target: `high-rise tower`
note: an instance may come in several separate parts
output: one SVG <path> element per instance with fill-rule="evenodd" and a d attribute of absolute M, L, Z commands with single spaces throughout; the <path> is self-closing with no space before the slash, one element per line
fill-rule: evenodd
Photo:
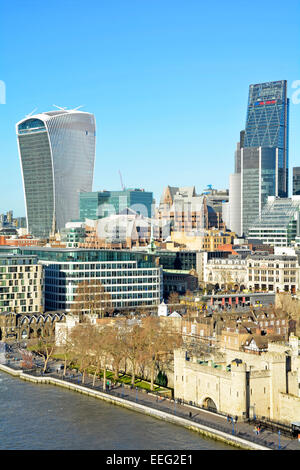
<path fill-rule="evenodd" d="M 281 81 L 269 82 L 260 84 L 250 85 L 245 132 L 240 150 L 241 196 L 241 231 L 247 236 L 250 225 L 261 215 L 262 208 L 267 201 L 268 196 L 288 197 L 288 117 L 289 101 L 287 97 L 287 81 Z"/>
<path fill-rule="evenodd" d="M 27 117 L 16 124 L 16 129 L 23 182 L 28 231 L 35 236 L 47 238 L 51 233 L 59 230 L 64 227 L 66 222 L 79 217 L 79 193 L 83 191 L 92 191 L 95 154 L 95 120 L 92 114 L 76 110 L 61 109 Z"/>

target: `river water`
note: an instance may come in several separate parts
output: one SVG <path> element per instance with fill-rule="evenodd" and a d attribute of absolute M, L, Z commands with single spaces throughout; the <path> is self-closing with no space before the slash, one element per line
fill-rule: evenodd
<path fill-rule="evenodd" d="M 0 372 L 0 450 L 139 450 L 192 450 L 196 449 L 209 450 L 232 450 L 232 447 L 216 441 L 204 438 L 200 435 L 179 426 L 109 404 L 100 400 L 54 386 L 33 384 Z"/>

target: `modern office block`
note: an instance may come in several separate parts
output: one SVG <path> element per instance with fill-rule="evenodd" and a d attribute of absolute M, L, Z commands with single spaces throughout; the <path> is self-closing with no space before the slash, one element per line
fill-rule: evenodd
<path fill-rule="evenodd" d="M 295 195 L 300 195 L 300 167 L 294 167 L 293 170 L 293 189 L 292 194 Z"/>
<path fill-rule="evenodd" d="M 258 239 L 262 241 L 262 243 L 275 246 L 290 246 L 300 234 L 300 196 L 293 196 L 290 198 L 283 198 L 269 197 L 267 202 L 262 211 L 261 217 L 258 217 L 249 229 L 249 238 L 254 239 Z"/>
<path fill-rule="evenodd" d="M 283 197 L 288 197 L 288 121 L 289 101 L 287 97 L 287 82 L 283 80 L 272 82 L 250 85 L 245 130 L 241 131 L 240 138 L 235 154 L 235 175 L 240 174 L 240 216 L 241 220 L 240 233 L 247 236 L 249 227 L 261 216 L 263 208 L 267 201 L 268 196 Z M 230 210 L 238 214 L 237 199 L 233 193 L 231 198 L 235 206 Z M 234 187 L 235 194 L 239 192 L 235 183 Z M 236 227 L 230 226 L 231 230 L 236 231 Z"/>
<path fill-rule="evenodd" d="M 78 284 L 83 281 L 87 281 L 91 286 L 99 280 L 106 292 L 110 294 L 113 308 L 118 309 L 124 309 L 142 306 L 156 306 L 162 301 L 163 291 L 162 269 L 157 263 L 155 255 L 146 253 L 123 250 L 91 250 L 75 248 L 61 249 L 42 247 L 15 248 L 14 253 L 25 254 L 37 257 L 40 264 L 44 266 L 45 304 L 45 310 L 62 310 L 71 311 L 73 306 L 78 300 L 79 295 L 76 291 Z"/>
<path fill-rule="evenodd" d="M 75 110 L 67 110 L 63 109 L 43 113 L 28 117 L 18 122 L 16 128 L 20 160 L 22 172 L 28 232 L 35 236 L 46 238 L 52 233 L 60 230 L 68 221 L 79 218 L 79 192 L 92 190 L 95 153 L 95 120 L 92 114 Z"/>
<path fill-rule="evenodd" d="M 287 97 L 287 82 L 283 80 L 279 81 L 250 85 L 246 123 L 243 148 L 256 148 L 258 147 L 278 149 L 276 165 L 278 169 L 278 197 L 288 197 L 288 119 L 289 101 Z"/>
<path fill-rule="evenodd" d="M 151 217 L 153 200 L 153 193 L 145 191 L 142 189 L 126 189 L 121 191 L 105 191 L 85 192 L 81 192 L 79 197 L 80 199 L 80 219 L 84 221 L 86 219 L 99 219 L 113 215 L 117 215 L 123 213 L 128 209 L 138 213 L 146 217 Z"/>

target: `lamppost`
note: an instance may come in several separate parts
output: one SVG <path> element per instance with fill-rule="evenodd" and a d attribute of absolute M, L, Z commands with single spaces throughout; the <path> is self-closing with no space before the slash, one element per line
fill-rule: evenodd
<path fill-rule="evenodd" d="M 174 414 L 176 414 L 176 399 L 174 399 Z"/>
<path fill-rule="evenodd" d="M 138 388 L 136 386 L 136 403 L 138 399 L 137 394 Z"/>

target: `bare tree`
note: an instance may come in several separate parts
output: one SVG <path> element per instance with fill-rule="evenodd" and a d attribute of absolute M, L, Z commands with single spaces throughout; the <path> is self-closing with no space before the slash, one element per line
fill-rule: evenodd
<path fill-rule="evenodd" d="M 79 364 L 79 369 L 82 374 L 82 383 L 85 383 L 85 378 L 86 372 L 88 368 L 92 363 L 92 346 L 94 337 L 94 326 L 90 322 L 86 321 L 87 322 L 80 323 L 73 328 L 71 335 L 71 339 L 73 346 L 73 351 L 74 357 L 78 360 Z"/>
<path fill-rule="evenodd" d="M 170 304 L 178 304 L 179 302 L 179 295 L 178 293 L 174 291 L 169 294 L 167 303 Z"/>
<path fill-rule="evenodd" d="M 108 334 L 108 349 L 111 359 L 112 357 L 112 362 L 114 373 L 114 379 L 117 380 L 119 376 L 120 366 L 121 361 L 125 358 L 127 349 L 128 336 L 127 335 L 126 320 L 124 321 L 120 321 L 114 322 L 114 325 L 110 327 L 110 330 Z"/>
<path fill-rule="evenodd" d="M 138 365 L 142 358 L 143 351 L 143 347 L 145 343 L 144 332 L 140 324 L 136 323 L 133 325 L 127 325 L 127 330 L 126 335 L 127 337 L 125 347 L 126 352 L 126 356 L 129 360 L 131 364 L 131 384 L 134 385 Z"/>
<path fill-rule="evenodd" d="M 158 318 L 152 317 L 144 318 L 143 324 L 144 334 L 144 349 L 146 356 L 146 360 L 150 369 L 150 387 L 152 391 L 154 388 L 155 370 L 159 360 L 163 358 L 165 359 L 168 354 L 173 353 L 173 350 L 181 345 L 182 339 L 181 335 L 180 335 L 168 327 L 165 322 L 162 325 Z"/>
<path fill-rule="evenodd" d="M 111 313 L 113 310 L 112 306 L 111 295 L 107 292 L 106 292 L 104 287 L 99 280 L 87 280 L 79 283 L 77 286 L 74 298 L 75 302 L 72 307 L 72 313 L 81 315 L 85 314 L 96 315 L 102 319 L 107 313 Z"/>
<path fill-rule="evenodd" d="M 41 357 L 44 360 L 43 373 L 47 370 L 47 368 L 50 358 L 53 356 L 56 346 L 55 340 L 54 336 L 50 337 L 46 337 L 40 336 L 40 337 L 29 340 L 28 345 L 28 347 Z"/>

